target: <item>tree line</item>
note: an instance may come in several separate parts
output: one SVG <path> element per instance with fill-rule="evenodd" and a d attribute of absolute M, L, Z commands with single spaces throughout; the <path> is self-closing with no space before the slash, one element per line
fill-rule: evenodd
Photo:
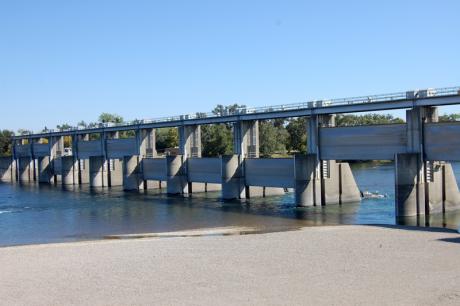
<path fill-rule="evenodd" d="M 268 157 L 285 156 L 297 153 L 306 153 L 307 134 L 306 129 L 307 120 L 304 116 L 299 118 L 263 120 L 259 122 L 259 149 L 261 157 Z M 201 129 L 202 157 L 210 157 L 233 153 L 233 139 L 232 124 L 221 124 L 202 125 Z M 402 119 L 389 114 L 368 113 L 363 115 L 347 114 L 340 114 L 335 117 L 336 126 L 348 126 L 405 123 Z M 156 130 L 156 146 L 159 153 L 169 148 L 177 148 L 179 144 L 179 137 L 177 128 L 161 128 Z M 96 122 L 87 123 L 81 120 L 76 126 L 84 128 L 93 128 L 105 123 L 124 123 L 123 117 L 116 114 L 102 113 Z M 15 133 L 9 130 L 1 130 L 0 135 L 0 156 L 12 155 L 12 137 Z M 244 108 L 244 105 L 233 104 L 228 106 L 218 105 L 212 110 L 213 114 L 219 116 L 235 112 L 238 108 Z M 448 114 L 439 116 L 439 122 L 460 121 L 460 114 Z M 120 131 L 120 138 L 134 137 L 134 131 Z M 63 131 L 72 128 L 70 124 L 64 123 L 56 126 L 56 130 Z M 24 135 L 32 132 L 24 129 L 18 129 L 17 134 Z M 71 140 L 69 136 L 65 140 L 65 146 L 70 146 Z M 92 139 L 98 139 L 98 134 L 91 134 Z M 41 132 L 45 133 L 50 131 L 46 126 Z M 198 117 L 205 117 L 204 113 L 197 113 Z"/>

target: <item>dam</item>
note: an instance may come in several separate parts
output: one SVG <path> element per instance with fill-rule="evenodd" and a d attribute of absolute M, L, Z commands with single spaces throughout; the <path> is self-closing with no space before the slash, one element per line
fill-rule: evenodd
<path fill-rule="evenodd" d="M 320 206 L 332 204 L 343 204 L 360 201 L 361 195 L 347 161 L 392 160 L 395 166 L 395 216 L 413 216 L 454 210 L 460 207 L 460 195 L 450 162 L 460 161 L 460 122 L 438 122 L 438 106 L 460 104 L 460 87 L 450 87 L 344 99 L 324 100 L 257 108 L 243 108 L 219 115 L 201 113 L 149 120 L 140 120 L 118 124 L 103 124 L 94 128 L 73 128 L 68 130 L 15 136 L 13 140 L 13 156 L 0 158 L 0 180 L 7 181 L 50 183 L 66 185 L 89 184 L 93 188 L 121 186 L 127 191 L 145 188 L 165 188 L 170 195 L 185 195 L 193 193 L 220 190 L 222 200 L 240 199 L 284 193 L 285 190 L 294 190 L 296 206 Z M 259 158 L 259 120 L 292 117 L 307 117 L 307 154 L 298 154 L 291 158 Z M 233 134 L 233 154 L 209 158 L 201 157 L 201 125 L 231 123 Z M 389 110 L 406 109 L 406 122 L 402 124 L 336 127 L 335 114 Z M 156 128 L 177 127 L 179 134 L 179 148 L 177 152 L 160 158 L 156 149 Z M 70 148 L 64 147 L 64 136 L 72 139 Z M 124 131 L 131 131 L 132 137 L 120 137 Z"/>

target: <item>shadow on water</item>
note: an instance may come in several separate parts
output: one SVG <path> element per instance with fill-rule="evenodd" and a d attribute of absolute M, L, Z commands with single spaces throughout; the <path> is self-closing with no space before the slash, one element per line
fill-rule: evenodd
<path fill-rule="evenodd" d="M 388 196 L 383 199 L 366 199 L 359 203 L 355 203 L 317 207 L 295 207 L 293 194 L 263 198 L 255 198 L 244 201 L 223 202 L 219 201 L 219 192 L 197 193 L 189 197 L 172 197 L 165 195 L 164 190 L 151 190 L 135 192 L 124 192 L 120 187 L 91 189 L 87 185 L 73 186 L 22 184 L 0 184 L 0 245 L 9 245 L 99 239 L 103 237 L 120 235 L 173 232 L 179 231 L 230 227 L 241 228 L 240 234 L 248 233 L 293 230 L 308 226 L 316 226 L 346 224 L 376 224 L 388 226 L 403 225 L 423 226 L 457 229 L 460 222 L 460 213 L 453 213 L 432 215 L 427 218 L 407 218 L 397 221 L 394 214 L 394 178 L 393 165 L 365 166 L 352 167 L 356 180 L 361 190 L 378 191 Z"/>

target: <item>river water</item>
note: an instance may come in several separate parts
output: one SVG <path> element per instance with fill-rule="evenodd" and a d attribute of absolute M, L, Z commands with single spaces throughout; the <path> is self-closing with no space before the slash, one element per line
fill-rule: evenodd
<path fill-rule="evenodd" d="M 77 186 L 65 189 L 59 186 L 0 183 L 0 246 L 89 240 L 119 237 L 121 235 L 180 231 L 221 227 L 253 228 L 257 232 L 288 230 L 309 226 L 345 224 L 402 224 L 448 228 L 458 230 L 460 222 L 460 212 L 432 215 L 427 219 L 408 218 L 396 221 L 394 213 L 394 172 L 393 164 L 378 165 L 368 164 L 359 164 L 351 166 L 360 190 L 377 191 L 388 196 L 383 199 L 364 199 L 361 203 L 300 208 L 294 206 L 294 196 L 291 192 L 283 196 L 256 198 L 239 202 L 221 203 L 218 192 L 198 193 L 186 198 L 178 197 L 170 197 L 158 190 L 152 190 L 136 192 L 124 192 L 119 188 L 92 190 L 87 186 Z M 455 163 L 454 168 L 457 179 L 460 179 L 460 165 Z"/>

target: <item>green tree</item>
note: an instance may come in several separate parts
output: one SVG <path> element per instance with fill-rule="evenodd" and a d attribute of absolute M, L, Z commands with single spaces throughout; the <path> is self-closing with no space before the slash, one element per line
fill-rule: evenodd
<path fill-rule="evenodd" d="M 346 114 L 340 114 L 336 116 L 336 126 L 350 126 L 365 125 L 388 124 L 405 123 L 401 118 L 396 118 L 392 115 L 388 114 L 379 114 L 371 113 L 369 114 L 360 115 Z"/>
<path fill-rule="evenodd" d="M 227 154 L 231 154 L 233 149 L 233 140 L 232 131 L 227 125 L 223 124 L 217 124 L 215 125 L 205 125 L 201 127 L 202 153 L 203 157 L 213 157 Z"/>
<path fill-rule="evenodd" d="M 72 126 L 66 123 L 62 123 L 64 124 L 58 125 L 55 127 L 60 131 L 68 130 L 68 129 L 72 128 Z"/>
<path fill-rule="evenodd" d="M 276 121 L 270 120 L 259 122 L 259 150 L 261 156 L 268 157 L 275 153 L 282 154 L 286 154 L 286 145 L 288 142 L 289 135 L 285 127 L 281 124 L 276 126 Z"/>
<path fill-rule="evenodd" d="M 105 113 L 103 113 L 99 116 L 98 121 L 101 123 L 123 123 L 123 117 L 119 115 L 115 114 Z"/>
<path fill-rule="evenodd" d="M 289 135 L 287 145 L 287 151 L 292 152 L 306 153 L 306 146 L 307 140 L 306 127 L 307 121 L 306 117 L 299 117 L 290 120 L 286 127 L 286 129 Z"/>
<path fill-rule="evenodd" d="M 220 116 L 230 115 L 236 113 L 238 109 L 247 107 L 244 105 L 233 104 L 231 105 L 225 106 L 218 104 L 212 111 L 213 114 Z"/>
<path fill-rule="evenodd" d="M 3 130 L 1 131 L 0 132 L 0 156 L 10 156 L 12 153 L 12 137 L 14 136 L 14 132 L 9 130 Z"/>
<path fill-rule="evenodd" d="M 33 134 L 33 131 L 25 129 L 18 129 L 18 135 L 24 135 Z"/>
<path fill-rule="evenodd" d="M 439 122 L 447 122 L 460 121 L 460 114 L 446 114 L 439 116 Z"/>
<path fill-rule="evenodd" d="M 77 123 L 77 127 L 86 128 L 88 127 L 88 124 L 83 120 L 81 120 L 81 121 Z"/>
<path fill-rule="evenodd" d="M 169 128 L 162 128 L 157 130 L 156 135 L 156 140 L 157 150 L 162 151 L 168 148 L 174 148 L 178 147 L 179 143 L 179 139 L 178 132 L 177 128 L 171 128 L 173 127 Z"/>

